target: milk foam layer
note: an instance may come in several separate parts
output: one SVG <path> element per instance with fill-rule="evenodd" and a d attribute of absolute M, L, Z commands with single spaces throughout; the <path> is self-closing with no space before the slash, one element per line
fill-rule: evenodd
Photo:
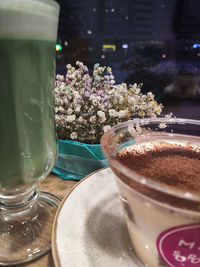
<path fill-rule="evenodd" d="M 57 3 L 53 1 L 49 0 L 42 0 L 44 1 L 36 0 L 0 0 L 0 38 L 6 38 L 27 39 L 44 40 L 55 41 L 57 26 L 59 7 Z"/>

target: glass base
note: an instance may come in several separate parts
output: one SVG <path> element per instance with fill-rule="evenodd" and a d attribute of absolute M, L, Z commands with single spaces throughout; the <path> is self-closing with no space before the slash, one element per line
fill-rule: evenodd
<path fill-rule="evenodd" d="M 50 193 L 45 192 L 41 191 L 37 200 L 31 208 L 28 213 L 16 217 L 2 216 L 0 211 L 0 265 L 10 265 L 17 264 L 29 261 L 34 259 L 40 256 L 50 250 L 51 246 L 51 234 L 54 217 L 61 200 L 60 198 Z"/>

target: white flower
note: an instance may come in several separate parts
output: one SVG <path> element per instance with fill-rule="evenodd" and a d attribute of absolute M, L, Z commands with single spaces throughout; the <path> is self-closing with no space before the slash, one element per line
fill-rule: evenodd
<path fill-rule="evenodd" d="M 59 112 L 61 113 L 65 113 L 65 109 L 64 108 L 60 106 L 58 109 Z"/>
<path fill-rule="evenodd" d="M 100 110 L 96 112 L 98 113 L 97 114 L 99 117 L 99 121 L 102 123 L 106 121 L 106 117 L 104 112 Z"/>
<path fill-rule="evenodd" d="M 96 129 L 93 129 L 89 132 L 93 135 L 96 134 Z"/>
<path fill-rule="evenodd" d="M 63 81 L 60 85 L 60 89 L 63 90 L 67 89 L 66 88 L 66 85 Z"/>
<path fill-rule="evenodd" d="M 119 100 L 118 98 L 119 104 L 121 104 L 125 101 L 124 100 L 123 96 L 119 96 Z"/>
<path fill-rule="evenodd" d="M 128 131 L 133 137 L 135 135 L 136 131 L 136 130 L 133 125 L 129 125 L 128 127 Z"/>
<path fill-rule="evenodd" d="M 165 117 L 166 118 L 171 118 L 173 114 L 171 112 L 170 114 L 166 114 Z"/>
<path fill-rule="evenodd" d="M 134 105 L 136 102 L 135 98 L 134 97 L 130 97 L 128 98 L 128 102 L 130 105 Z"/>
<path fill-rule="evenodd" d="M 66 122 L 72 122 L 76 119 L 76 115 L 70 115 L 66 116 Z"/>
<path fill-rule="evenodd" d="M 79 113 L 81 109 L 80 106 L 76 106 L 75 111 L 75 112 Z"/>
<path fill-rule="evenodd" d="M 103 127 L 103 131 L 106 132 L 107 130 L 111 128 L 111 126 L 110 125 L 106 125 Z"/>
<path fill-rule="evenodd" d="M 120 110 L 118 113 L 118 117 L 121 118 L 126 118 L 128 114 L 128 110 Z"/>
<path fill-rule="evenodd" d="M 78 120 L 81 124 L 83 121 L 83 117 L 81 116 L 79 116 Z"/>
<path fill-rule="evenodd" d="M 91 116 L 93 117 L 90 117 L 89 121 L 92 123 L 95 123 L 96 121 L 96 116 Z"/>
<path fill-rule="evenodd" d="M 67 64 L 67 66 L 66 66 L 68 70 L 70 70 L 72 66 L 70 65 L 72 64 Z"/>
<path fill-rule="evenodd" d="M 133 115 L 136 117 L 155 117 L 162 112 L 163 106 L 158 104 L 154 99 L 154 95 L 150 92 L 146 94 L 142 94 L 140 90 L 142 85 L 132 84 L 134 85 L 128 85 L 124 83 L 116 85 L 112 71 L 111 67 L 101 67 L 100 64 L 95 64 L 92 75 L 90 75 L 87 67 L 81 62 L 77 60 L 76 64 L 76 68 L 71 66 L 71 64 L 67 64 L 67 72 L 65 76 L 61 75 L 56 75 L 55 90 L 55 115 L 58 137 L 61 139 L 74 139 L 78 141 L 83 141 L 85 138 L 93 143 L 99 143 L 100 138 L 105 131 L 114 125 L 129 119 Z"/>
<path fill-rule="evenodd" d="M 70 108 L 68 108 L 67 113 L 69 115 L 71 115 L 73 112 L 74 111 Z"/>
<path fill-rule="evenodd" d="M 107 92 L 109 93 L 107 94 L 111 95 L 115 93 L 115 89 L 113 89 Z"/>
<path fill-rule="evenodd" d="M 55 105 L 58 105 L 56 106 L 61 105 L 62 107 L 63 103 L 63 100 L 58 98 L 59 97 L 55 98 Z"/>
<path fill-rule="evenodd" d="M 105 113 L 103 111 L 99 110 L 98 109 L 97 114 L 99 117 L 105 117 Z"/>
<path fill-rule="evenodd" d="M 63 103 L 65 103 L 67 105 L 69 102 L 67 98 L 65 96 L 63 99 Z"/>
<path fill-rule="evenodd" d="M 99 102 L 97 99 L 93 99 L 92 104 L 95 106 L 97 106 Z"/>
<path fill-rule="evenodd" d="M 118 112 L 115 110 L 113 109 L 111 109 L 107 112 L 109 112 L 110 117 L 117 117 L 118 116 Z"/>
<path fill-rule="evenodd" d="M 154 94 L 153 96 L 152 92 L 148 92 L 147 95 L 148 97 L 152 99 L 153 97 L 154 99 Z"/>
<path fill-rule="evenodd" d="M 72 132 L 70 135 L 70 137 L 72 140 L 77 139 L 77 133 L 76 132 Z"/>
<path fill-rule="evenodd" d="M 159 126 L 160 129 L 163 129 L 167 127 L 168 126 L 164 123 L 160 123 Z"/>
<path fill-rule="evenodd" d="M 64 76 L 62 75 L 58 75 L 60 74 L 56 75 L 56 79 L 60 81 L 64 81 Z"/>

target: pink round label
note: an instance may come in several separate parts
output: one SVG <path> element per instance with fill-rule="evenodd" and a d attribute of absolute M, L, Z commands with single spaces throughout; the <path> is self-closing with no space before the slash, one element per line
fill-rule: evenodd
<path fill-rule="evenodd" d="M 173 267 L 181 267 L 200 266 L 200 224 L 191 224 L 189 225 L 184 225 L 175 227 L 168 229 L 160 234 L 157 240 L 157 249 L 161 257 L 168 266 Z"/>

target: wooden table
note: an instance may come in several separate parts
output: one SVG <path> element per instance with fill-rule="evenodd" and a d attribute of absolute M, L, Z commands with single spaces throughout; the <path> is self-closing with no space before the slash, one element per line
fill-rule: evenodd
<path fill-rule="evenodd" d="M 45 191 L 53 193 L 61 197 L 62 198 L 67 195 L 67 194 L 77 182 L 76 181 L 66 180 L 60 178 L 53 174 L 51 174 L 45 179 L 40 184 L 40 189 Z M 55 267 L 54 263 L 53 262 L 53 258 L 51 252 L 50 250 L 49 252 L 37 259 L 29 262 L 27 263 L 16 265 L 20 267 L 26 267 L 24 266 L 31 267 Z"/>

